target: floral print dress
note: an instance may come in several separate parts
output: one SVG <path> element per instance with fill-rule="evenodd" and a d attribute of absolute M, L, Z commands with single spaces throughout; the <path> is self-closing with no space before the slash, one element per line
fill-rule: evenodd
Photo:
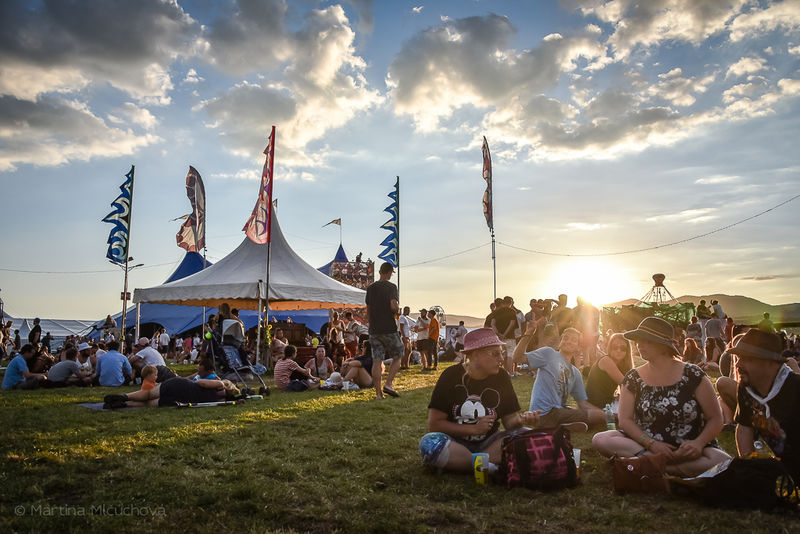
<path fill-rule="evenodd" d="M 706 425 L 702 410 L 694 394 L 705 374 L 698 366 L 686 363 L 681 377 L 675 384 L 664 386 L 649 386 L 641 378 L 637 369 L 633 369 L 626 374 L 622 385 L 634 394 L 634 421 L 642 430 L 650 435 L 653 439 L 677 446 L 683 442 L 695 439 L 700 435 Z M 709 445 L 716 446 L 716 440 Z"/>

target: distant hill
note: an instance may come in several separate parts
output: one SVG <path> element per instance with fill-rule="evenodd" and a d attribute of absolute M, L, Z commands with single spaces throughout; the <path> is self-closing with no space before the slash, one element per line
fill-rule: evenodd
<path fill-rule="evenodd" d="M 780 305 L 770 305 L 749 297 L 737 295 L 713 294 L 700 296 L 692 295 L 686 295 L 676 298 L 681 303 L 691 302 L 697 305 L 702 298 L 708 303 L 712 300 L 718 300 L 726 314 L 732 317 L 736 323 L 754 324 L 759 322 L 765 312 L 770 313 L 771 319 L 776 323 L 800 323 L 800 303 L 796 303 Z M 628 299 L 607 305 L 609 306 L 617 306 L 635 304 L 637 299 Z"/>

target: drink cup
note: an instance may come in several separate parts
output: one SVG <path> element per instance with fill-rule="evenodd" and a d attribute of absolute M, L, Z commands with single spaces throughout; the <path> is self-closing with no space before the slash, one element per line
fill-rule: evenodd
<path fill-rule="evenodd" d="M 576 472 L 579 477 L 580 473 L 581 449 L 573 449 L 573 457 L 575 462 L 576 468 Z"/>

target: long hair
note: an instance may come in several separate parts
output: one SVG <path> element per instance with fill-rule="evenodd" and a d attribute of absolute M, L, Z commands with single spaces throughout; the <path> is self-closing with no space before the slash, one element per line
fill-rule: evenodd
<path fill-rule="evenodd" d="M 702 361 L 702 352 L 695 339 L 693 338 L 687 338 L 684 342 L 684 350 L 682 356 L 683 362 L 694 363 L 698 363 Z"/>
<path fill-rule="evenodd" d="M 624 342 L 626 357 L 620 362 L 615 362 L 620 372 L 624 375 L 633 368 L 633 360 L 631 347 L 629 341 L 625 339 L 622 333 L 614 333 L 609 338 L 606 344 L 606 354 L 610 354 L 610 348 L 615 339 L 622 339 Z"/>

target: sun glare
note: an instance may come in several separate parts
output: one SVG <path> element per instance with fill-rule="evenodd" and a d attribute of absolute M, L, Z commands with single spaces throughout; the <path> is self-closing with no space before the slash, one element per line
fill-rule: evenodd
<path fill-rule="evenodd" d="M 568 294 L 568 302 L 570 306 L 574 306 L 578 296 L 597 306 L 638 296 L 631 293 L 634 289 L 622 268 L 608 260 L 593 258 L 568 258 L 554 266 L 549 279 L 544 283 L 548 294 L 554 296 L 563 293 Z"/>

